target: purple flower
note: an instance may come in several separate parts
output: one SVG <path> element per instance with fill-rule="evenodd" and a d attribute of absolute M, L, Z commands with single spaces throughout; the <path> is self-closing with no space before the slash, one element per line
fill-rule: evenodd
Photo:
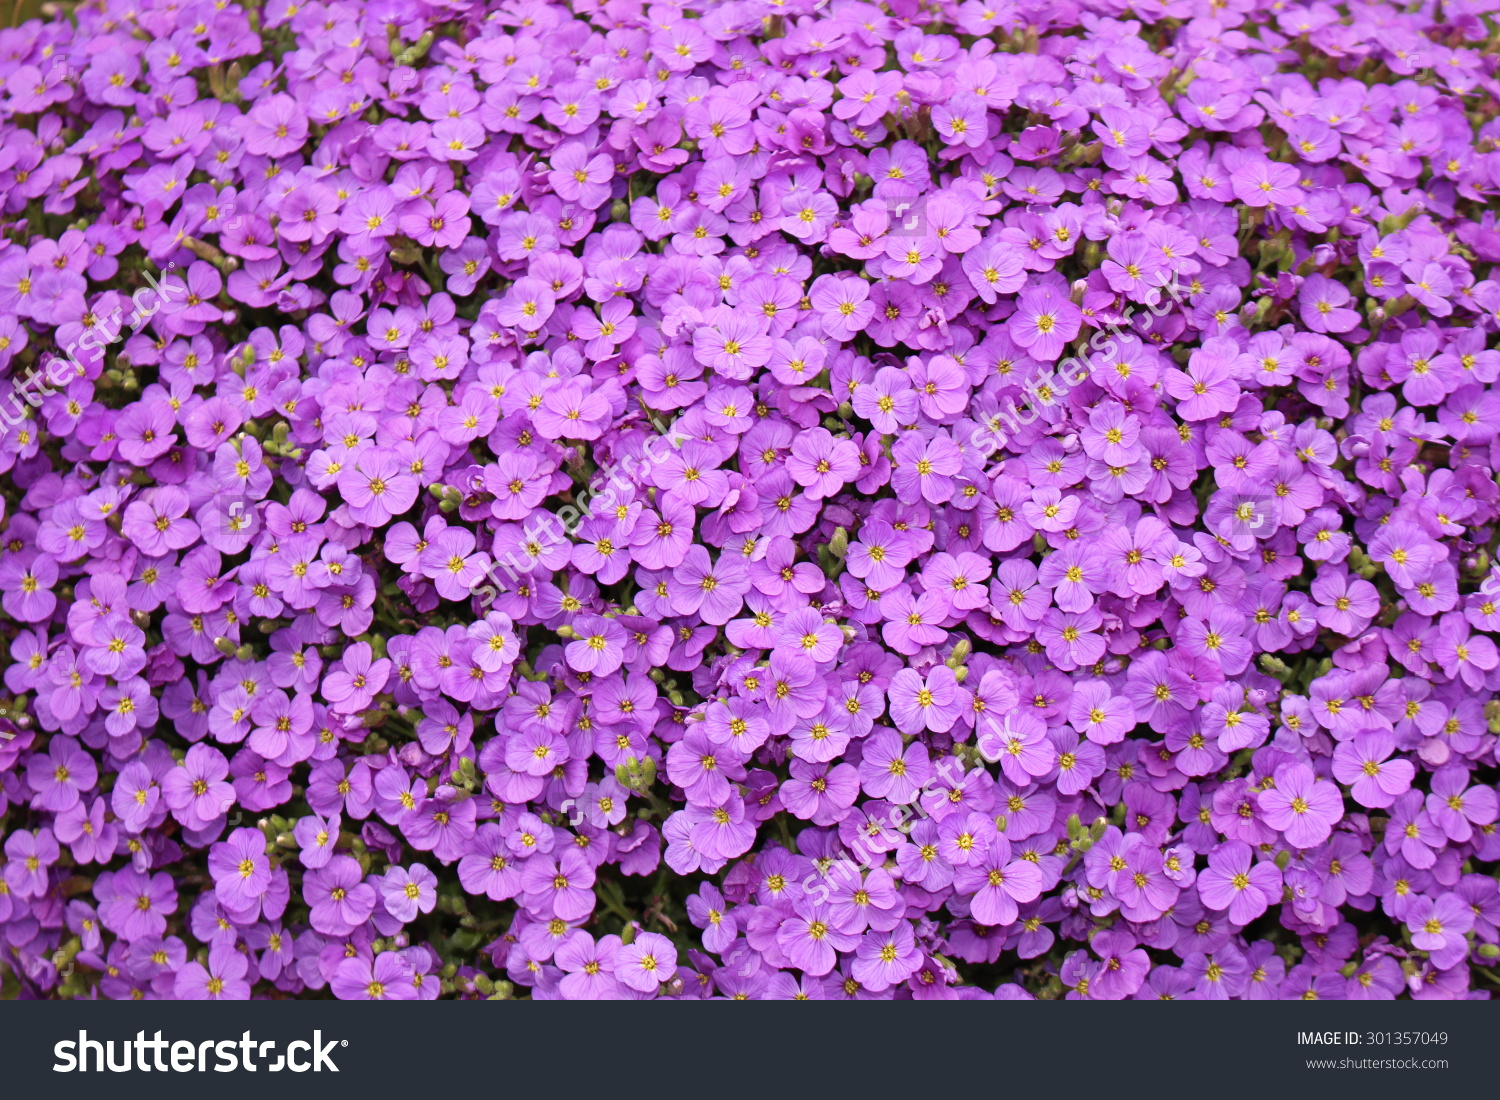
<path fill-rule="evenodd" d="M 616 980 L 639 992 L 652 994 L 662 982 L 671 981 L 675 974 L 678 957 L 676 946 L 663 934 L 639 931 L 632 942 L 619 948 L 613 959 L 613 972 Z"/>
<path fill-rule="evenodd" d="M 1389 731 L 1372 730 L 1358 733 L 1352 741 L 1345 741 L 1336 746 L 1333 761 L 1333 775 L 1339 782 L 1350 786 L 1352 796 L 1362 805 L 1373 808 L 1386 808 L 1392 805 L 1398 796 L 1410 789 L 1415 773 L 1414 765 L 1406 759 L 1389 760 L 1396 748 L 1395 738 Z"/>
<path fill-rule="evenodd" d="M 1288 843 L 1297 848 L 1311 848 L 1327 839 L 1334 825 L 1343 817 L 1344 809 L 1341 795 L 1335 785 L 1319 779 L 1309 766 L 1301 764 L 1284 764 L 1275 771 L 1275 786 L 1260 793 L 1259 800 L 1267 825 L 1283 833 Z"/>
<path fill-rule="evenodd" d="M 1474 925 L 1473 909 L 1457 893 L 1447 892 L 1435 898 L 1424 895 L 1414 899 L 1404 918 L 1413 946 L 1430 954 L 1433 965 L 1441 969 L 1449 969 L 1465 958 L 1469 949 L 1465 935 Z"/>
<path fill-rule="evenodd" d="M 176 972 L 172 987 L 173 996 L 180 1000 L 249 1000 L 251 996 L 251 983 L 247 978 L 249 963 L 245 955 L 236 950 L 232 944 L 217 943 L 210 948 L 206 964 L 195 961 L 187 963 Z"/>
<path fill-rule="evenodd" d="M 265 838 L 258 829 L 243 828 L 233 831 L 226 840 L 211 847 L 207 866 L 214 878 L 216 896 L 227 911 L 244 912 L 270 888 L 271 869 L 265 853 Z"/>
<path fill-rule="evenodd" d="M 339 962 L 329 983 L 334 995 L 341 1000 L 406 1000 L 417 999 L 411 963 L 401 952 L 387 951 L 370 960 L 361 956 L 346 958 Z"/>
<path fill-rule="evenodd" d="M 984 925 L 1009 926 L 1016 921 L 1018 912 L 1017 903 L 1033 901 L 1041 892 L 1044 882 L 1041 872 L 1035 865 L 1023 859 L 1012 860 L 1011 843 L 1001 834 L 990 839 L 988 851 L 978 862 L 955 868 L 954 888 L 959 892 L 973 894 L 970 906 L 974 919 Z"/>
<path fill-rule="evenodd" d="M 1265 912 L 1271 903 L 1281 898 L 1282 873 L 1272 861 L 1255 862 L 1253 850 L 1242 841 L 1231 840 L 1217 846 L 1208 856 L 1209 867 L 1197 876 L 1198 893 L 1205 905 L 1212 909 L 1227 911 L 1230 920 L 1239 925 L 1248 924 Z"/>
<path fill-rule="evenodd" d="M 364 882 L 359 863 L 350 856 L 336 855 L 324 867 L 309 871 L 304 878 L 303 894 L 311 910 L 309 919 L 316 930 L 330 936 L 346 936 L 370 917 L 377 901 L 376 888 Z"/>
<path fill-rule="evenodd" d="M 399 921 L 407 923 L 415 919 L 418 913 L 430 913 L 437 902 L 437 878 L 429 869 L 420 864 L 413 864 L 409 869 L 398 866 L 390 867 L 379 881 L 378 886 L 380 897 L 386 911 Z"/>

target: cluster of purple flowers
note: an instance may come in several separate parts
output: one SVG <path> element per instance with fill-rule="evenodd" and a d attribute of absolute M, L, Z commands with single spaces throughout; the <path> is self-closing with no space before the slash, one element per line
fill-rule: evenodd
<path fill-rule="evenodd" d="M 96 0 L 0 35 L 0 668 L 0 970 L 9 996 L 437 998 L 1469 998 L 1500 982 L 1497 797 L 1500 462 L 1500 225 L 1496 0 L 1292 5 L 1255 0 L 729 0 L 707 3 L 378 0 L 266 4 Z"/>

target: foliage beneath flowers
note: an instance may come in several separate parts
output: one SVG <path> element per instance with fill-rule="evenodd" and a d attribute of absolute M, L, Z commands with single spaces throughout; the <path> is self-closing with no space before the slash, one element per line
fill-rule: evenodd
<path fill-rule="evenodd" d="M 8 997 L 1362 998 L 1487 996 L 1500 950 L 1496 776 L 1500 375 L 1500 234 L 1489 206 L 1500 187 L 1494 0 L 1406 5 L 1122 0 L 578 2 L 107 3 L 0 31 L 0 504 L 0 666 L 0 970 Z"/>

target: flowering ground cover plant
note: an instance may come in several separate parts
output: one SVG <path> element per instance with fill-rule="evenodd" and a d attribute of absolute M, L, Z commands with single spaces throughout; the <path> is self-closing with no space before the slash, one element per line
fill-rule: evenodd
<path fill-rule="evenodd" d="M 1500 982 L 1496 772 L 1500 377 L 1498 2 L 1272 4 L 1259 0 L 821 0 L 277 3 L 67 3 L 0 35 L 0 654 L 0 970 L 6 996 L 130 998 L 1485 998 Z"/>

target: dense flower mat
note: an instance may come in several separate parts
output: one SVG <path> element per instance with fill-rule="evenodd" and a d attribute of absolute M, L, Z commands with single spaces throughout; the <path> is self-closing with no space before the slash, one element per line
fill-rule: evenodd
<path fill-rule="evenodd" d="M 1497 521 L 1500 135 L 1495 0 L 1300 5 L 1249 0 L 733 0 L 721 3 L 109 2 L 50 4 L 46 18 L 0 32 L 0 475 L 4 696 L 0 703 L 0 968 L 6 997 L 1421 998 L 1486 997 L 1497 979 Z"/>

